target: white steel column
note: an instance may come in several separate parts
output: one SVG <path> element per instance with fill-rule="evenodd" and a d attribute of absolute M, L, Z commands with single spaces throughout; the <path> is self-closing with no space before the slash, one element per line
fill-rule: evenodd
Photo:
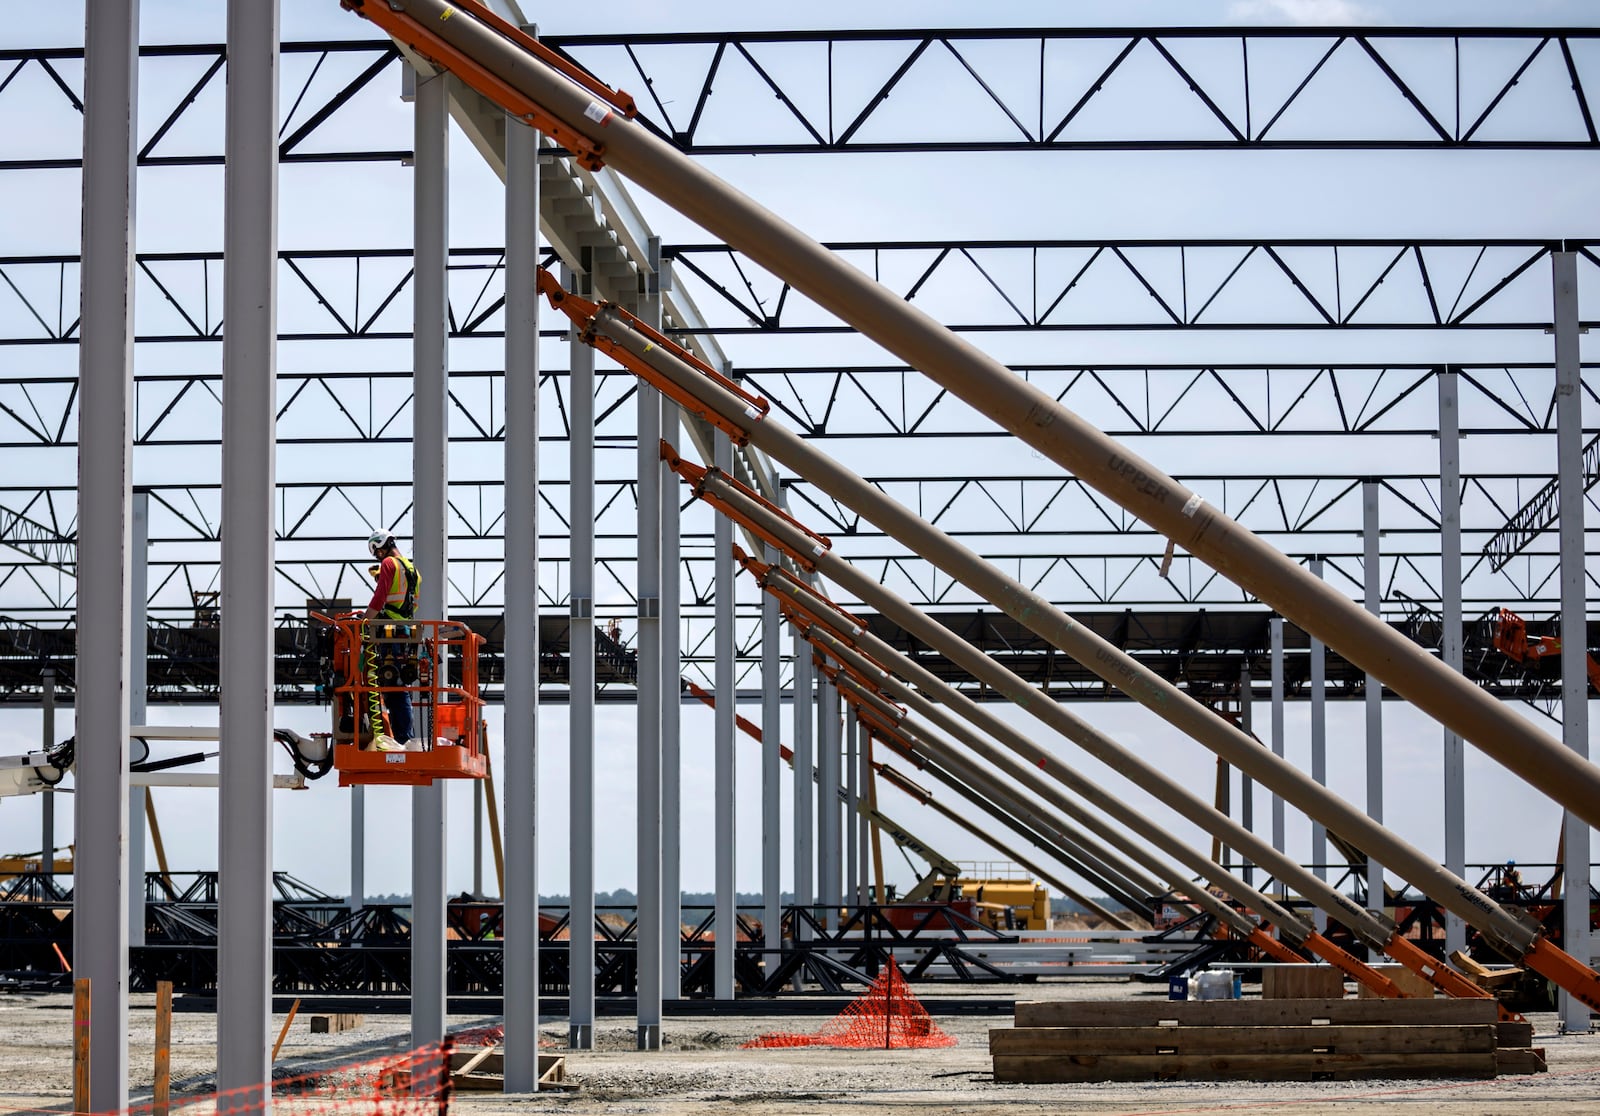
<path fill-rule="evenodd" d="M 658 391 L 639 383 L 637 391 L 638 561 L 637 753 L 636 816 L 637 915 L 636 924 L 636 1047 L 641 1050 L 661 1049 L 663 920 L 661 871 L 662 867 L 661 668 L 663 642 L 660 623 L 660 537 L 661 463 L 659 450 L 661 409 Z"/>
<path fill-rule="evenodd" d="M 357 785 L 349 788 L 351 808 L 350 818 L 351 830 L 351 849 L 350 870 L 351 878 L 349 905 L 353 911 L 364 907 L 365 889 L 365 786 Z"/>
<path fill-rule="evenodd" d="M 1248 659 L 1241 665 L 1240 680 L 1240 727 L 1248 735 L 1253 736 L 1253 682 Z M 1241 806 L 1240 823 L 1247 830 L 1254 832 L 1254 782 L 1248 774 L 1241 770 Z M 1254 865 L 1241 854 L 1242 864 L 1242 878 L 1248 883 L 1254 883 Z"/>
<path fill-rule="evenodd" d="M 569 809 L 569 1047 L 574 1050 L 593 1050 L 595 1013 L 594 891 L 595 696 L 594 525 L 594 349 L 580 341 L 575 330 L 568 333 L 570 388 L 570 571 L 569 736 L 570 762 Z M 563 287 L 576 293 L 588 293 L 571 271 L 563 274 Z"/>
<path fill-rule="evenodd" d="M 870 793 L 873 778 L 870 761 L 870 731 L 867 725 L 857 721 L 857 753 L 859 793 L 852 818 L 858 832 L 858 875 L 859 885 L 857 902 L 866 905 L 874 902 L 870 862 L 871 840 L 871 823 L 867 815 L 859 809 L 863 797 L 870 803 Z"/>
<path fill-rule="evenodd" d="M 1584 759 L 1589 756 L 1585 547 L 1584 542 L 1583 425 L 1576 253 L 1564 250 L 1552 254 L 1556 382 L 1558 495 L 1562 639 L 1568 651 L 1562 655 L 1562 741 Z M 1591 833 L 1584 820 L 1568 811 L 1563 817 L 1564 857 L 1563 943 L 1567 952 L 1583 963 L 1589 963 L 1593 952 L 1589 905 Z M 1559 995 L 1560 1025 L 1564 1032 L 1588 1033 L 1590 1026 L 1590 1008 L 1564 990 Z"/>
<path fill-rule="evenodd" d="M 55 805 L 55 790 L 48 789 L 41 793 L 42 811 L 41 847 L 43 856 L 42 871 L 48 878 L 54 874 L 54 854 L 56 830 Z M 48 751 L 55 746 L 55 683 L 56 673 L 53 668 L 45 667 L 41 673 L 42 695 L 42 716 L 41 737 L 42 749 Z"/>
<path fill-rule="evenodd" d="M 133 355 L 133 253 L 139 0 L 103 0 L 86 6 L 84 104 L 78 492 L 78 596 L 74 906 L 75 976 L 91 980 L 95 1007 L 90 1028 L 90 1104 L 97 1111 L 112 1111 L 127 1106 L 127 833 L 129 697 L 128 693 L 130 437 Z"/>
<path fill-rule="evenodd" d="M 840 701 L 837 688 L 826 676 L 818 676 L 818 777 L 816 783 L 817 813 L 818 902 L 823 908 L 823 925 L 831 930 L 837 928 L 839 907 L 841 902 L 840 885 Z"/>
<path fill-rule="evenodd" d="M 764 948 L 763 964 L 770 967 L 777 964 L 782 943 L 781 922 L 781 797 L 782 747 L 780 653 L 780 622 L 777 599 L 773 594 L 762 592 L 761 597 L 762 694 L 762 876 Z M 778 549 L 769 543 L 764 548 L 763 562 L 776 565 L 781 559 Z"/>
<path fill-rule="evenodd" d="M 416 612 L 420 618 L 445 619 L 447 606 L 447 526 L 448 212 L 448 89 L 446 75 L 418 72 L 414 107 L 415 153 L 413 206 L 414 246 L 413 558 L 419 577 Z M 412 1046 L 440 1042 L 444 1036 L 446 1008 L 446 788 L 442 781 L 412 788 L 412 923 L 411 928 Z M 419 708 L 413 735 L 432 741 L 432 728 Z"/>
<path fill-rule="evenodd" d="M 680 999 L 682 963 L 681 819 L 681 769 L 680 754 L 682 701 L 681 650 L 681 567 L 680 482 L 665 461 L 660 461 L 660 537 L 661 541 L 660 630 L 661 706 L 660 730 L 661 768 L 662 890 L 661 979 L 663 1000 Z M 662 287 L 669 273 L 660 255 L 660 238 L 650 237 L 647 243 L 650 266 L 640 315 L 655 329 L 661 327 Z M 663 393 L 660 397 L 662 438 L 675 444 L 680 432 L 679 407 Z"/>
<path fill-rule="evenodd" d="M 811 644 L 797 632 L 794 636 L 793 701 L 794 730 L 793 745 L 793 842 L 794 904 L 815 915 L 814 860 L 814 724 L 815 666 Z M 797 936 L 809 938 L 809 928 L 801 923 L 796 929 Z"/>
<path fill-rule="evenodd" d="M 506 589 L 504 724 L 505 784 L 503 934 L 504 1093 L 537 1092 L 539 1004 L 538 848 L 538 733 L 540 648 L 538 613 L 539 551 L 539 299 L 537 291 L 539 197 L 538 132 L 510 116 L 505 123 L 506 334 L 505 531 Z M 475 823 L 475 885 L 482 854 L 481 832 Z"/>
<path fill-rule="evenodd" d="M 482 781 L 475 781 L 471 787 L 473 810 L 472 871 L 472 884 L 471 893 L 476 900 L 484 898 L 483 881 L 483 857 L 484 785 Z"/>
<path fill-rule="evenodd" d="M 663 998 L 675 1000 L 681 997 L 682 953 L 681 820 L 681 715 L 683 707 L 681 661 L 681 550 L 680 481 L 663 463 L 661 514 L 662 561 L 661 601 L 662 669 L 661 692 L 663 696 L 661 729 L 663 862 L 662 867 L 663 912 L 662 957 Z M 680 435 L 679 407 L 662 394 L 662 428 L 672 442 Z"/>
<path fill-rule="evenodd" d="M 1309 656 L 1311 771 L 1313 779 L 1320 785 L 1326 785 L 1326 650 L 1323 642 L 1312 635 L 1309 642 Z M 1311 821 L 1311 860 L 1314 874 L 1320 879 L 1327 879 L 1327 842 L 1326 827 L 1314 817 Z M 1323 558 L 1312 557 L 1309 564 L 1310 572 L 1319 579 L 1323 577 Z M 1319 910 L 1314 912 L 1319 932 L 1325 928 L 1325 913 Z"/>
<path fill-rule="evenodd" d="M 1442 369 L 1438 379 L 1440 450 L 1440 541 L 1441 563 L 1442 662 L 1457 672 L 1463 669 L 1463 652 L 1460 445 L 1457 372 L 1452 367 Z M 1465 806 L 1464 745 L 1461 737 L 1447 729 L 1443 730 L 1444 819 L 1444 866 L 1458 876 L 1465 876 Z M 1465 922 L 1456 914 L 1445 912 L 1446 952 L 1465 947 Z"/>
<path fill-rule="evenodd" d="M 714 824 L 715 926 L 713 996 L 721 1001 L 734 998 L 735 951 L 737 935 L 736 916 L 736 811 L 735 718 L 737 709 L 736 678 L 735 600 L 736 594 L 732 522 L 726 515 L 717 515 L 714 526 L 714 566 L 715 592 L 714 641 L 716 702 L 714 732 Z M 727 475 L 732 476 L 733 458 L 731 441 L 725 431 L 714 431 L 714 464 Z"/>
<path fill-rule="evenodd" d="M 1366 812 L 1375 821 L 1383 821 L 1383 743 L 1382 682 L 1368 671 L 1365 682 L 1366 744 Z M 1366 609 L 1374 615 L 1381 615 L 1380 485 L 1378 481 L 1370 479 L 1363 481 L 1364 599 Z M 1375 857 L 1369 856 L 1367 866 L 1368 907 L 1376 911 L 1383 910 L 1385 897 L 1383 867 Z"/>
<path fill-rule="evenodd" d="M 279 3 L 236 0 L 228 5 L 227 40 L 223 371 L 219 770 L 218 1091 L 255 1090 L 234 1096 L 236 1106 L 271 1108 L 270 1083 L 272 838 L 273 618 L 275 496 L 277 169 Z"/>
<path fill-rule="evenodd" d="M 844 710 L 843 744 L 845 796 L 843 814 L 844 846 L 844 899 L 851 904 L 860 903 L 858 867 L 859 834 L 856 820 L 859 816 L 858 749 L 856 706 L 850 702 Z"/>
<path fill-rule="evenodd" d="M 1285 757 L 1285 670 L 1284 617 L 1273 615 L 1269 621 L 1270 645 L 1270 729 L 1271 749 L 1274 755 L 1281 759 Z M 1285 805 L 1281 796 L 1274 792 L 1271 799 L 1272 848 L 1280 853 L 1285 851 Z M 1283 884 L 1279 880 L 1278 891 L 1284 891 Z"/>
<path fill-rule="evenodd" d="M 148 596 L 149 496 L 148 491 L 134 491 L 131 496 L 129 656 L 129 726 L 144 726 L 147 722 L 148 668 Z M 151 790 L 139 785 L 128 790 L 128 944 L 131 949 L 145 946 L 145 890 L 147 841 L 146 806 Z"/>

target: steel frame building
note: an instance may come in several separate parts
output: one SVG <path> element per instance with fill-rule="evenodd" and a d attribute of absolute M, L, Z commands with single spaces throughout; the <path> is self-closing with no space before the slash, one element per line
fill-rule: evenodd
<path fill-rule="evenodd" d="M 537 663 L 541 687 L 504 686 L 507 740 L 535 740 L 539 700 L 571 703 L 573 924 L 592 922 L 594 690 L 637 703 L 639 715 L 640 825 L 639 1042 L 660 1044 L 661 998 L 676 996 L 676 779 L 679 679 L 761 702 L 767 724 L 794 701 L 798 808 L 812 763 L 840 762 L 841 741 L 811 712 L 808 656 L 776 658 L 777 615 L 734 600 L 728 526 L 689 509 L 654 453 L 659 438 L 686 443 L 831 537 L 841 553 L 1066 699 L 1106 690 L 841 505 L 564 340 L 533 305 L 533 267 L 561 266 L 571 287 L 624 304 L 772 402 L 775 417 L 861 463 L 874 483 L 1064 607 L 1137 647 L 1192 691 L 1249 704 L 1253 681 L 1309 697 L 1362 696 L 1381 787 L 1380 685 L 1296 635 L 1246 594 L 1072 477 L 985 453 L 1003 436 L 912 370 L 871 355 L 793 359 L 849 329 L 725 244 L 663 240 L 618 177 L 518 135 L 497 109 L 352 18 L 347 39 L 281 42 L 276 4 L 229 4 L 229 42 L 137 47 L 137 3 L 96 0 L 82 45 L 0 49 L 0 109 L 89 123 L 82 133 L 43 126 L 0 161 L 0 180 L 82 171 L 84 244 L 0 251 L 0 449 L 13 464 L 0 484 L 0 701 L 35 702 L 50 668 L 64 691 L 126 694 L 125 703 L 79 701 L 79 894 L 95 907 L 79 945 L 93 978 L 124 991 L 95 1023 L 95 1105 L 124 1101 L 128 864 L 105 852 L 133 831 L 123 744 L 146 699 L 218 700 L 224 744 L 222 878 L 249 881 L 221 907 L 221 1081 L 260 1084 L 264 1013 L 252 979 L 268 952 L 269 763 L 229 742 L 269 738 L 269 705 L 307 694 L 297 623 L 309 601 L 362 596 L 364 562 L 349 558 L 352 518 L 415 538 L 433 613 L 482 615 L 513 660 Z M 1577 332 L 1592 325 L 1600 240 L 1573 228 L 1554 237 L 881 239 L 829 245 L 901 296 L 1011 358 L 1014 370 L 1114 435 L 1151 440 L 1194 491 L 1502 694 L 1556 708 L 1553 674 L 1509 676 L 1470 633 L 1484 611 L 1499 605 L 1586 629 L 1585 495 L 1598 478 L 1591 367 L 1579 362 Z M 1589 161 L 1600 148 L 1589 103 L 1600 39 L 1593 29 L 1316 29 L 1248 28 L 572 36 L 547 43 L 617 86 L 638 80 L 646 125 L 695 156 L 1062 155 L 1103 152 L 1551 153 Z M 279 167 L 338 167 L 414 165 L 413 232 L 387 245 L 283 244 L 277 235 Z M 136 169 L 223 168 L 228 209 L 223 242 L 143 252 L 132 238 Z M 435 787 L 414 794 L 414 1032 L 443 1034 L 444 803 Z M 448 235 L 447 116 L 507 184 L 505 245 L 461 246 Z M 507 749 L 508 919 L 529 921 L 536 901 L 530 755 Z M 796 899 L 836 904 L 846 891 L 837 828 L 796 811 Z M 719 784 L 718 918 L 732 917 L 732 775 Z M 573 1044 L 592 1042 L 591 956 L 571 955 Z M 1406 467 L 1293 465 L 1303 446 L 1354 446 Z M 1446 866 L 1462 868 L 1460 741 L 1447 772 Z M 596 661 L 597 621 L 625 610 L 635 628 L 631 658 Z M 1184 359 L 1186 338 L 1264 337 L 1265 356 Z M 409 131 L 351 125 L 402 89 L 415 108 Z M 1063 342 L 1105 335 L 1129 340 L 1102 360 L 1062 362 Z M 505 453 L 476 480 L 449 474 L 446 450 Z M 948 134 L 903 101 L 943 81 Z M 1255 462 L 1220 470 L 1192 447 L 1221 438 Z M 150 687 L 129 693 L 129 673 L 148 614 Z M 358 449 L 377 467 L 317 476 L 316 461 Z M 718 707 L 719 776 L 731 767 L 734 703 Z M 1568 821 L 1568 868 L 1588 867 L 1588 828 Z M 1518 447 L 1463 469 L 1462 439 Z M 508 1000 L 508 1035 L 526 1035 L 538 1005 Z M 213 624 L 221 616 L 275 617 L 252 637 Z M 167 97 L 126 128 L 143 83 Z M 732 952 L 716 958 L 716 994 L 732 996 Z M 762 859 L 771 903 L 779 889 L 775 837 Z M 1450 59 L 1441 81 L 1418 81 L 1421 58 Z M 516 577 L 505 554 L 536 555 L 536 578 Z M 1568 743 L 1584 744 L 1586 715 L 1567 716 Z M 210 476 L 172 466 L 199 458 L 221 464 Z M 777 818 L 774 767 L 760 809 Z M 508 989 L 535 984 L 533 975 L 506 967 Z"/>

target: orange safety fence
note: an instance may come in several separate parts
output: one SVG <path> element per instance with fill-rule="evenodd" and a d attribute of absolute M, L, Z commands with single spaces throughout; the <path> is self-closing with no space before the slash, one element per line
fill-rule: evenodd
<path fill-rule="evenodd" d="M 503 1042 L 505 1029 L 503 1024 L 491 1024 L 450 1032 L 450 1040 L 457 1049 L 471 1049 L 497 1046 Z M 537 1044 L 540 1049 L 554 1049 L 564 1045 L 547 1037 L 540 1036 Z"/>
<path fill-rule="evenodd" d="M 449 1043 L 428 1045 L 411 1051 L 297 1073 L 274 1076 L 270 1084 L 270 1109 L 274 1116 L 351 1116 L 358 1113 L 373 1116 L 446 1116 L 450 1098 Z M 166 1111 L 187 1116 L 248 1116 L 268 1111 L 262 1085 L 217 1092 L 213 1087 L 190 1092 L 175 1083 Z M 144 1101 L 119 1111 L 127 1116 L 157 1116 L 155 1101 Z M 60 1116 L 64 1106 L 58 1102 L 48 1109 L 0 1109 L 10 1116 L 30 1116 L 47 1112 Z"/>
<path fill-rule="evenodd" d="M 907 984 L 892 957 L 871 987 L 820 1030 L 812 1034 L 780 1032 L 769 1033 L 744 1044 L 744 1048 L 780 1048 L 813 1046 L 862 1049 L 914 1049 L 956 1046 L 955 1037 L 940 1029 Z"/>

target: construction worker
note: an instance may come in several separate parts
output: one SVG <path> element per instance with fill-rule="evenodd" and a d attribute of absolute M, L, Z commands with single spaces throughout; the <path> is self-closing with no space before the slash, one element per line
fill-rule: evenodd
<path fill-rule="evenodd" d="M 392 533 L 378 529 L 368 538 L 368 548 L 373 557 L 379 560 L 374 594 L 362 617 L 369 623 L 367 630 L 372 641 L 366 644 L 364 652 L 367 685 L 375 688 L 369 692 L 369 720 L 373 733 L 373 747 L 382 751 L 404 751 L 412 735 L 412 705 L 409 691 L 403 688 L 390 689 L 378 696 L 380 665 L 386 658 L 392 663 L 399 664 L 409 661 L 411 627 L 406 621 L 413 619 L 419 576 L 413 563 L 402 554 Z M 385 685 L 391 687 L 404 684 L 409 681 L 401 671 L 385 674 Z M 381 732 L 384 705 L 388 708 L 390 733 Z"/>

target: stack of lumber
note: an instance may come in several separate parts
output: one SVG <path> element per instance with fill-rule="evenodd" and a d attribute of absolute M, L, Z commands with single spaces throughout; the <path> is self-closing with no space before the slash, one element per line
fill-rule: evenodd
<path fill-rule="evenodd" d="M 995 1081 L 1024 1083 L 1170 1080 L 1338 1080 L 1358 1078 L 1491 1077 L 1503 1073 L 1544 1072 L 1544 1050 L 1532 1047 L 1531 1024 L 1497 1022 L 1497 1006 L 1493 1000 L 1430 999 L 1283 999 L 1249 1000 L 1120 1002 L 1017 1002 L 1014 1028 L 990 1030 Z"/>

